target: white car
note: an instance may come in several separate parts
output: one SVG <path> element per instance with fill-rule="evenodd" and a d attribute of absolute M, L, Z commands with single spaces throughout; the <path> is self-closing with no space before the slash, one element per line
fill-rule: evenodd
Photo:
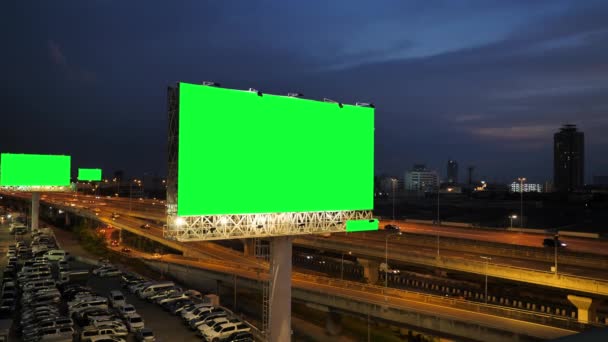
<path fill-rule="evenodd" d="M 225 323 L 215 327 L 214 329 L 205 333 L 203 337 L 208 341 L 215 342 L 228 337 L 232 334 L 238 332 L 247 332 L 251 330 L 251 329 L 247 324 L 243 323 Z"/>
<path fill-rule="evenodd" d="M 122 272 L 116 268 L 112 266 L 103 266 L 99 268 L 94 270 L 93 269 L 93 274 L 102 277 L 109 277 L 118 276 L 122 274 Z"/>
<path fill-rule="evenodd" d="M 135 314 L 137 314 L 136 310 L 134 306 L 130 304 L 127 304 L 116 308 L 116 310 L 119 316 L 123 318 Z"/>
<path fill-rule="evenodd" d="M 83 327 L 83 331 L 86 330 L 90 330 L 99 329 L 97 330 L 106 329 L 111 329 L 115 332 L 114 335 L 117 336 L 127 336 L 129 332 L 125 324 L 121 322 L 115 321 L 103 321 L 101 322 L 95 322 L 95 324 Z"/>
<path fill-rule="evenodd" d="M 138 314 L 133 314 L 125 317 L 125 322 L 127 327 L 130 332 L 136 332 L 136 331 L 144 328 L 144 321 L 142 317 Z"/>
<path fill-rule="evenodd" d="M 89 337 L 84 340 L 81 341 L 83 342 L 125 342 L 127 341 L 123 338 L 115 336 L 107 335 L 101 335 L 99 336 L 93 336 Z"/>
<path fill-rule="evenodd" d="M 110 291 L 110 295 L 108 297 L 110 306 L 114 308 L 118 308 L 119 307 L 127 304 L 126 301 L 125 296 L 119 291 Z"/>
<path fill-rule="evenodd" d="M 222 317 L 218 317 L 214 319 L 208 321 L 203 324 L 197 326 L 197 331 L 198 329 L 197 335 L 201 336 L 205 336 L 205 334 L 209 334 L 215 327 L 225 323 L 240 323 L 239 319 L 234 318 L 230 319 L 226 316 Z"/>

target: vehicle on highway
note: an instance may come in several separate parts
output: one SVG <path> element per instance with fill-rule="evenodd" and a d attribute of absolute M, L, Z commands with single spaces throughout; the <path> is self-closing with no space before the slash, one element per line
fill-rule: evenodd
<path fill-rule="evenodd" d="M 162 255 L 158 253 L 153 253 L 151 257 L 154 259 L 158 259 L 162 258 Z"/>
<path fill-rule="evenodd" d="M 155 335 L 154 334 L 152 330 L 145 328 L 142 329 L 137 331 L 135 335 L 135 340 L 139 342 L 152 342 L 156 341 Z"/>
<path fill-rule="evenodd" d="M 113 219 L 119 218 L 120 216 L 121 215 L 115 212 L 112 212 L 111 217 Z"/>
<path fill-rule="evenodd" d="M 110 295 L 108 296 L 109 302 L 109 306 L 113 308 L 117 308 L 121 306 L 127 305 L 125 297 L 122 293 L 122 292 L 114 290 L 115 291 L 110 291 Z"/>
<path fill-rule="evenodd" d="M 119 246 L 119 241 L 117 240 L 112 240 L 111 242 L 111 246 L 114 247 Z"/>
<path fill-rule="evenodd" d="M 387 225 L 386 224 L 384 228 L 385 230 L 396 231 L 400 231 L 400 227 L 396 225 L 392 224 L 388 224 Z"/>
<path fill-rule="evenodd" d="M 555 247 L 557 242 L 557 246 L 562 248 L 567 247 L 567 244 L 557 238 L 548 238 L 543 240 L 543 246 L 546 247 Z"/>
<path fill-rule="evenodd" d="M 136 331 L 144 328 L 144 321 L 142 317 L 138 314 L 133 314 L 125 317 L 125 323 L 127 327 L 130 332 L 136 332 Z"/>
<path fill-rule="evenodd" d="M 121 252 L 126 253 L 131 253 L 132 251 L 130 248 L 126 247 L 125 247 L 121 249 Z"/>
<path fill-rule="evenodd" d="M 150 224 L 146 223 L 147 224 L 143 224 L 139 227 L 142 229 L 149 230 L 151 228 Z"/>

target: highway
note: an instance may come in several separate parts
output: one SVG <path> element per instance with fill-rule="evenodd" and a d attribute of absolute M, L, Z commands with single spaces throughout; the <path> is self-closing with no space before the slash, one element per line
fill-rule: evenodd
<path fill-rule="evenodd" d="M 104 199 L 80 195 L 75 199 L 73 194 L 49 193 L 40 199 L 51 205 L 58 205 L 65 206 L 71 210 L 78 209 L 88 211 L 91 215 L 93 208 L 98 208 L 96 218 L 104 223 L 117 226 L 128 226 L 129 230 L 154 236 L 158 239 L 163 239 L 162 226 L 158 224 L 151 224 L 151 229 L 143 231 L 139 229 L 140 225 L 149 221 L 137 217 L 145 217 L 144 212 L 152 213 L 161 217 L 164 205 L 158 201 L 148 200 L 140 200 L 137 207 L 133 206 L 133 211 L 138 210 L 139 214 L 134 217 L 123 215 L 114 220 L 110 217 L 112 212 L 125 211 L 124 206 L 128 199 L 108 198 Z M 167 261 L 183 263 L 193 263 L 200 267 L 233 274 L 237 271 L 238 275 L 259 279 L 266 277 L 267 265 L 262 264 L 254 258 L 246 257 L 240 253 L 213 243 L 203 242 L 181 243 L 185 247 L 195 249 L 200 255 L 198 260 L 172 256 L 167 256 Z M 324 293 L 331 293 L 337 296 L 351 294 L 359 299 L 364 298 L 372 302 L 378 300 L 386 300 L 388 293 L 376 294 L 364 285 L 355 282 L 354 288 L 360 288 L 363 293 L 358 293 L 354 290 L 344 291 L 349 287 L 347 282 L 340 281 L 340 286 L 330 284 L 328 289 L 318 284 L 336 282 L 330 278 L 321 278 L 294 272 L 293 284 L 308 290 L 323 288 Z M 543 329 L 550 328 L 539 324 L 537 328 L 529 327 L 524 331 L 539 331 L 543 331 L 544 336 L 562 336 L 573 331 L 554 331 L 550 333 Z M 379 235 L 372 239 L 358 239 L 360 243 L 371 244 L 373 249 L 381 249 L 380 244 L 384 242 L 383 236 Z M 395 303 L 412 308 L 412 303 L 400 302 L 408 291 L 392 290 L 400 292 L 395 297 Z M 496 320 L 502 320 L 506 318 L 483 314 L 472 321 L 482 321 L 492 326 L 494 324 L 482 318 L 488 316 Z M 425 307 L 420 303 L 422 311 L 437 312 L 437 307 Z M 462 312 L 451 312 L 452 317 L 462 317 Z M 428 254 L 436 252 L 432 248 L 420 251 Z M 15 196 L 27 199 L 29 194 L 15 194 Z M 341 234 L 337 234 L 329 240 L 342 239 Z M 349 234 L 349 243 L 357 244 L 357 241 L 351 241 L 354 234 Z M 459 234 L 451 229 L 447 232 L 462 238 Z M 420 231 L 427 228 L 418 227 L 412 229 Z M 472 314 L 481 314 L 465 310 L 457 309 Z M 463 236 L 469 236 L 470 230 Z M 503 322 L 496 326 L 505 326 Z M 516 321 L 522 324 L 527 322 Z"/>

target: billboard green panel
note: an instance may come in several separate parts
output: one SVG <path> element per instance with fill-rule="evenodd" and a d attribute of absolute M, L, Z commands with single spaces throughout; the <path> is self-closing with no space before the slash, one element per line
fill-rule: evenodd
<path fill-rule="evenodd" d="M 78 180 L 81 181 L 100 181 L 102 176 L 102 170 L 100 169 L 78 168 Z"/>
<path fill-rule="evenodd" d="M 178 216 L 354 210 L 373 210 L 374 130 L 374 108 L 307 100 L 298 98 L 180 83 L 179 94 L 178 205 Z"/>
<path fill-rule="evenodd" d="M 350 232 L 369 231 L 378 230 L 379 225 L 379 221 L 376 219 L 367 219 L 363 220 L 348 220 L 346 223 L 346 232 Z"/>
<path fill-rule="evenodd" d="M 70 186 L 70 166 L 71 160 L 70 156 L 58 155 L 15 154 L 4 153 L 0 155 L 0 186 Z"/>

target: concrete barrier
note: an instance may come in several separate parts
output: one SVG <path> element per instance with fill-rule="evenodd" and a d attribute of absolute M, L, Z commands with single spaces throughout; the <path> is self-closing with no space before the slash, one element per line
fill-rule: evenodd
<path fill-rule="evenodd" d="M 445 226 L 459 227 L 466 228 L 471 228 L 473 227 L 471 223 L 460 222 L 442 221 L 441 224 Z"/>
<path fill-rule="evenodd" d="M 507 228 L 507 231 L 522 232 L 526 233 L 539 234 L 548 234 L 550 233 L 546 230 L 542 229 L 520 228 Z"/>
<path fill-rule="evenodd" d="M 579 237 L 586 238 L 599 239 L 601 234 L 597 233 L 587 233 L 583 232 L 565 231 L 559 231 L 559 235 L 562 236 L 566 236 Z"/>

